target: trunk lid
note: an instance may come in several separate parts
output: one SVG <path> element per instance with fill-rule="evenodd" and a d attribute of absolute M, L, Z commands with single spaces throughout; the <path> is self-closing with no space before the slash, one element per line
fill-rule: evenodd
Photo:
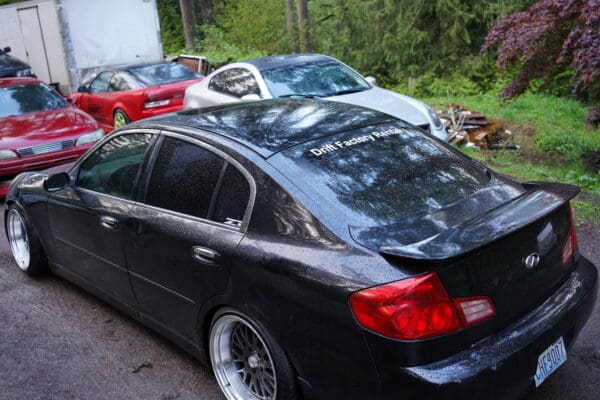
<path fill-rule="evenodd" d="M 570 222 L 568 201 L 579 192 L 575 186 L 556 184 L 529 184 L 523 193 L 507 201 L 498 196 L 499 187 L 489 186 L 461 201 L 427 215 L 407 219 L 390 225 L 375 227 L 350 227 L 351 234 L 358 243 L 375 250 L 401 267 L 416 272 L 437 271 L 451 298 L 486 296 L 491 298 L 496 308 L 496 316 L 493 321 L 494 328 L 499 329 L 530 311 L 542 302 L 564 282 L 572 268 L 572 260 L 563 267 L 561 257 L 564 244 L 568 237 Z M 527 267 L 525 260 L 531 255 L 538 260 Z"/>

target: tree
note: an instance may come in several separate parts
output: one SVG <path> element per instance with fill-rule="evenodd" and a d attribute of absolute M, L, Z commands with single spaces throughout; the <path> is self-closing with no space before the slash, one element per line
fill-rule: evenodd
<path fill-rule="evenodd" d="M 182 18 L 184 34 L 185 38 L 186 44 L 187 49 L 191 50 L 195 50 L 196 46 L 195 44 L 196 36 L 195 21 L 194 10 L 192 0 L 179 0 Z"/>
<path fill-rule="evenodd" d="M 296 50 L 296 16 L 294 8 L 294 0 L 285 0 L 285 4 L 286 26 L 290 42 L 294 50 Z"/>
<path fill-rule="evenodd" d="M 487 36 L 481 51 L 489 50 L 493 45 L 498 45 L 497 65 L 501 71 L 511 68 L 518 68 L 517 76 L 504 88 L 500 96 L 511 97 L 523 93 L 533 79 L 540 78 L 548 79 L 572 69 L 572 91 L 580 96 L 587 94 L 594 101 L 598 102 L 600 91 L 597 86 L 600 75 L 600 0 L 541 0 L 523 12 L 513 13 L 499 20 L 493 27 Z"/>
<path fill-rule="evenodd" d="M 200 12 L 200 19 L 202 23 L 204 26 L 208 26 L 212 25 L 213 21 L 212 10 L 212 0 L 198 0 L 198 8 Z"/>
<path fill-rule="evenodd" d="M 307 0 L 297 0 L 298 18 L 299 35 L 300 49 L 303 52 L 313 52 L 309 29 L 309 24 L 308 9 Z"/>

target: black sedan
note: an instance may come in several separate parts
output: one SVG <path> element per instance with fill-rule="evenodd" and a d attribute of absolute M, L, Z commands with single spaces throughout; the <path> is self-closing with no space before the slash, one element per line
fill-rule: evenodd
<path fill-rule="evenodd" d="M 9 55 L 11 51 L 11 47 L 5 47 L 4 49 L 0 49 L 0 78 L 9 77 L 35 77 L 32 71 L 31 66 L 20 60 L 16 58 Z"/>
<path fill-rule="evenodd" d="M 578 191 L 569 185 L 515 182 L 493 172 L 421 130 L 385 114 L 351 105 L 315 100 L 272 100 L 181 112 L 128 125 L 99 142 L 65 174 L 24 173 L 14 180 L 6 200 L 6 232 L 17 265 L 31 276 L 49 270 L 94 293 L 169 338 L 212 367 L 226 399 L 351 399 L 514 398 L 539 385 L 567 359 L 567 352 L 592 311 L 597 289 L 597 269 L 579 254 L 569 201 Z"/>

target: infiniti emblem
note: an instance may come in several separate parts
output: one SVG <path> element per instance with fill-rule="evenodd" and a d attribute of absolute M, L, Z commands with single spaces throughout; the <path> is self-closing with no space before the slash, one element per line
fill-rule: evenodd
<path fill-rule="evenodd" d="M 540 255 L 537 253 L 533 253 L 529 255 L 522 261 L 527 269 L 533 269 L 537 267 L 540 263 Z"/>

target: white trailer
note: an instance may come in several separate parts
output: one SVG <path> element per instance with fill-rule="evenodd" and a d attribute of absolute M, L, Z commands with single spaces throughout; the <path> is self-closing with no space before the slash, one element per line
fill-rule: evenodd
<path fill-rule="evenodd" d="M 33 0 L 0 6 L 0 48 L 10 46 L 12 55 L 30 64 L 34 72 L 40 79 L 49 83 L 57 83 L 65 95 L 75 90 L 88 75 L 103 67 L 133 63 L 154 62 L 163 60 L 158 14 L 155 0 Z"/>

